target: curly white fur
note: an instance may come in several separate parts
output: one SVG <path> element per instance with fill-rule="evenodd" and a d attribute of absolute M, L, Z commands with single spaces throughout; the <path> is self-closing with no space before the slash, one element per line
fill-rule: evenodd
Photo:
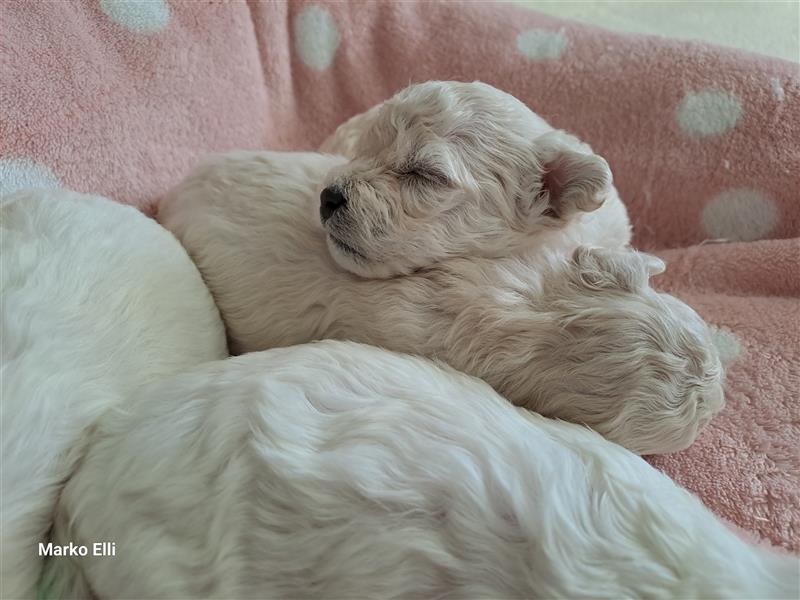
<path fill-rule="evenodd" d="M 357 344 L 331 341 L 253 354 L 209 364 L 143 388 L 131 398 L 126 411 L 113 411 L 101 419 L 84 462 L 64 489 L 55 531 L 55 543 L 116 540 L 117 556 L 53 560 L 50 574 L 62 598 L 91 591 L 99 598 L 736 598 L 797 598 L 798 560 L 745 544 L 696 499 L 638 457 L 586 429 L 515 409 L 480 381 L 430 363 Z"/>
<path fill-rule="evenodd" d="M 324 178 L 324 186 L 339 192 L 347 203 L 324 223 L 329 250 L 341 267 L 366 277 L 385 277 L 407 273 L 453 256 L 498 257 L 552 243 L 579 227 L 605 246 L 623 246 L 630 241 L 630 227 L 625 208 L 611 182 L 611 172 L 605 160 L 593 153 L 589 146 L 563 131 L 556 131 L 515 97 L 480 82 L 469 83 L 433 81 L 410 86 L 374 109 L 347 122 L 323 145 L 324 151 L 349 157 L 349 162 L 335 168 Z"/>
<path fill-rule="evenodd" d="M 193 263 L 172 236 L 137 210 L 97 197 L 53 190 L 20 192 L 3 198 L 0 208 L 0 267 L 2 347 L 0 367 L 0 449 L 2 465 L 0 484 L 0 517 L 1 545 L 0 598 L 34 598 L 41 564 L 36 545 L 47 538 L 58 493 L 83 454 L 86 431 L 107 408 L 122 405 L 128 394 L 139 385 L 227 354 L 222 323 L 217 310 Z"/>
<path fill-rule="evenodd" d="M 586 424 L 639 454 L 676 451 L 690 445 L 701 428 L 723 405 L 720 364 L 705 323 L 685 304 L 648 286 L 648 275 L 664 267 L 659 259 L 622 249 L 575 250 L 585 245 L 605 245 L 607 230 L 572 220 L 562 228 L 533 236 L 529 250 L 501 258 L 452 258 L 405 276 L 382 280 L 363 279 L 342 268 L 327 250 L 325 233 L 317 216 L 319 190 L 331 169 L 344 164 L 343 158 L 314 154 L 244 152 L 215 157 L 205 162 L 171 193 L 160 209 L 159 220 L 180 239 L 200 269 L 223 315 L 233 352 L 247 352 L 323 339 L 347 339 L 442 359 L 459 370 L 481 377 L 513 402 L 547 415 Z"/>

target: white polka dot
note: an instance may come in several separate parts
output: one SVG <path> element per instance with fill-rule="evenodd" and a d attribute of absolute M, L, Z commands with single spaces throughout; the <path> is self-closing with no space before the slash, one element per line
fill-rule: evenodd
<path fill-rule="evenodd" d="M 714 197 L 704 209 L 702 215 L 702 223 L 708 235 L 714 239 L 724 239 L 732 241 L 752 241 L 765 238 L 773 229 L 778 221 L 778 211 L 773 201 L 765 194 L 756 190 L 743 188 L 725 191 Z"/>
<path fill-rule="evenodd" d="M 49 168 L 26 159 L 2 159 L 0 163 L 0 196 L 27 188 L 57 188 L 61 187 L 59 179 Z"/>
<path fill-rule="evenodd" d="M 772 88 L 773 95 L 778 102 L 783 102 L 785 98 L 785 91 L 782 84 L 780 79 L 778 77 L 770 78 L 771 89 Z"/>
<path fill-rule="evenodd" d="M 738 98 L 729 92 L 718 90 L 705 90 L 703 91 L 687 93 L 677 110 L 677 121 L 680 128 L 689 135 L 700 137 L 719 135 L 732 130 L 736 125 L 742 114 L 742 106 Z"/>
<path fill-rule="evenodd" d="M 567 38 L 562 31 L 555 31 L 540 29 L 532 29 L 520 33 L 517 38 L 517 49 L 526 57 L 533 60 L 546 59 L 555 59 L 560 57 L 566 48 L 567 44 Z"/>
<path fill-rule="evenodd" d="M 737 337 L 729 330 L 723 327 L 712 326 L 710 327 L 712 336 L 712 342 L 716 348 L 723 366 L 727 366 L 734 362 L 741 354 L 742 350 L 741 345 Z"/>
<path fill-rule="evenodd" d="M 301 60 L 308 66 L 317 70 L 325 70 L 332 62 L 339 44 L 339 33 L 334 20 L 326 8 L 318 5 L 311 5 L 304 8 L 296 18 L 294 24 L 294 34 L 296 50 Z"/>
<path fill-rule="evenodd" d="M 166 27 L 170 18 L 170 10 L 165 0 L 100 0 L 100 9 L 114 22 L 123 27 L 137 33 L 154 33 L 160 31 Z"/>

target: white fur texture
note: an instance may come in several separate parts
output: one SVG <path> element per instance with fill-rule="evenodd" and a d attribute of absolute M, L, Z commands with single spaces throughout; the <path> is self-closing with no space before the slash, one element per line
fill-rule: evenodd
<path fill-rule="evenodd" d="M 177 187 L 160 207 L 159 220 L 179 238 L 195 261 L 216 300 L 226 324 L 232 352 L 239 353 L 324 339 L 346 339 L 443 360 L 459 370 L 480 377 L 513 402 L 549 416 L 586 424 L 633 451 L 644 454 L 676 451 L 692 444 L 699 431 L 723 405 L 721 366 L 707 326 L 687 305 L 648 286 L 648 275 L 664 269 L 661 260 L 624 249 L 585 249 L 583 245 L 606 246 L 606 229 L 574 221 L 562 228 L 537 234 L 526 251 L 499 258 L 452 258 L 405 276 L 367 280 L 343 269 L 327 250 L 326 235 L 317 214 L 319 188 L 331 169 L 342 165 L 345 159 L 317 154 L 241 152 L 210 158 Z"/>
<path fill-rule="evenodd" d="M 323 224 L 329 249 L 339 266 L 365 277 L 388 277 L 406 273 L 452 257 L 500 257 L 573 237 L 577 228 L 604 247 L 624 246 L 630 239 L 630 226 L 625 209 L 613 185 L 609 165 L 586 144 L 563 131 L 556 131 L 515 97 L 483 83 L 431 81 L 410 86 L 382 104 L 344 124 L 323 146 L 324 151 L 348 157 L 348 163 L 331 169 L 322 185 L 341 193 L 348 202 Z"/>
<path fill-rule="evenodd" d="M 797 598 L 798 560 L 742 542 L 694 497 L 638 457 L 586 429 L 516 409 L 480 381 L 430 363 L 357 344 L 331 341 L 253 354 L 209 364 L 143 388 L 131 398 L 127 410 L 108 413 L 99 424 L 85 460 L 64 489 L 54 537 L 62 543 L 116 540 L 117 556 L 53 560 L 51 574 L 63 598 L 92 592 L 99 598 L 611 598 Z"/>
<path fill-rule="evenodd" d="M 41 564 L 36 545 L 46 537 L 59 491 L 81 457 L 86 431 L 103 411 L 122 404 L 133 388 L 193 365 L 226 356 L 224 331 L 219 314 L 193 263 L 170 234 L 134 209 L 99 198 L 66 191 L 22 191 L 4 198 L 0 207 L 0 242 L 2 299 L 1 426 L 2 492 L 2 571 L 0 575 L 0 598 L 33 598 Z"/>

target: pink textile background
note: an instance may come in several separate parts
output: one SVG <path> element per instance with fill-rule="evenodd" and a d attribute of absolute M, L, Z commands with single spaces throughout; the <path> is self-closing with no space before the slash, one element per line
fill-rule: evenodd
<path fill-rule="evenodd" d="M 352 2 L 188 2 L 155 0 L 124 5 L 118 0 L 78 2 L 2 2 L 0 10 L 0 191 L 40 183 L 102 194 L 148 211 L 167 187 L 177 182 L 202 153 L 235 149 L 314 149 L 342 120 L 373 105 L 409 83 L 431 79 L 483 80 L 513 93 L 556 126 L 575 132 L 608 160 L 635 224 L 635 244 L 667 257 L 670 268 L 655 283 L 690 303 L 715 327 L 729 367 L 726 408 L 690 450 L 650 461 L 701 497 L 715 512 L 762 538 L 800 552 L 800 131 L 800 78 L 796 64 L 701 44 L 612 33 L 493 3 Z M 718 237 L 733 243 L 694 245 Z"/>

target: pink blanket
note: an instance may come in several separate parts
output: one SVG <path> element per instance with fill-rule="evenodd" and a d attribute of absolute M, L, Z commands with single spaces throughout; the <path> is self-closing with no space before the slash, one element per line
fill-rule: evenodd
<path fill-rule="evenodd" d="M 698 495 L 717 513 L 753 533 L 793 551 L 800 551 L 800 233 L 800 82 L 797 65 L 701 44 L 615 34 L 493 4 L 250 2 L 246 3 L 89 0 L 82 2 L 0 2 L 0 41 L 2 52 L 0 130 L 0 191 L 34 184 L 65 185 L 81 191 L 98 192 L 148 210 L 167 186 L 176 182 L 202 153 L 240 148 L 311 149 L 347 117 L 378 102 L 410 82 L 431 79 L 480 79 L 514 93 L 555 125 L 574 131 L 608 159 L 635 223 L 637 246 L 661 252 L 671 267 L 656 283 L 694 305 L 715 327 L 729 368 L 726 408 L 690 450 L 651 461 Z M 696 245 L 708 239 L 732 242 Z"/>

